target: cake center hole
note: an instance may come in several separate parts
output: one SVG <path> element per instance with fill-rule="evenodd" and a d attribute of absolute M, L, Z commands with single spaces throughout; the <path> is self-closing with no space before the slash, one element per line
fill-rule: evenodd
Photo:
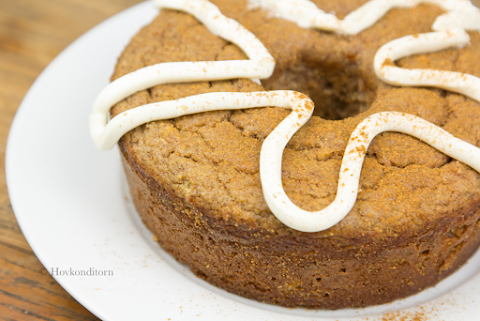
<path fill-rule="evenodd" d="M 315 109 L 313 115 L 326 119 L 333 120 L 339 120 L 354 116 L 368 109 L 375 98 L 375 90 L 368 87 L 357 66 L 353 64 L 346 66 L 339 67 L 326 65 L 325 62 L 308 62 L 302 61 L 301 65 L 290 66 L 288 69 L 280 71 L 276 70 L 270 79 L 262 80 L 262 83 L 267 90 L 293 90 L 301 92 L 309 96 L 313 101 L 315 105 Z"/>

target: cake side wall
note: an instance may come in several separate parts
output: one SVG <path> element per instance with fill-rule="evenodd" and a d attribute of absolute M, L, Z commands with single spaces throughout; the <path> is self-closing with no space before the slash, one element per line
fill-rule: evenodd
<path fill-rule="evenodd" d="M 374 243 L 360 246 L 356 249 L 321 246 L 322 250 L 318 250 L 318 241 L 302 243 L 294 235 L 277 235 L 267 231 L 251 233 L 248 239 L 248 227 L 235 235 L 230 233 L 227 225 L 210 217 L 206 211 L 194 207 L 186 201 L 177 197 L 167 186 L 162 186 L 137 166 L 135 162 L 126 150 L 126 146 L 121 142 L 122 159 L 134 204 L 144 223 L 156 236 L 160 245 L 178 260 L 187 264 L 195 274 L 209 282 L 230 292 L 261 301 L 290 307 L 299 306 L 327 309 L 334 309 L 381 304 L 416 293 L 436 283 L 457 269 L 471 256 L 480 244 L 480 230 L 478 222 L 480 215 L 479 202 L 475 202 L 467 211 L 452 214 L 451 226 L 435 232 L 427 232 L 417 238 L 394 247 L 386 247 Z M 331 246 L 331 240 L 324 239 L 324 243 Z M 236 231 L 243 230 L 237 226 Z M 256 237 L 258 242 L 252 242 Z M 281 249 L 277 244 L 283 244 Z"/>

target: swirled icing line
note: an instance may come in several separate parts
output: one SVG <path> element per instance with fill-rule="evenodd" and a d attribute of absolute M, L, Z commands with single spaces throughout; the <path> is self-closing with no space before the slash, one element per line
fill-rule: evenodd
<path fill-rule="evenodd" d="M 153 103 L 134 108 L 116 116 L 108 123 L 99 139 L 103 141 L 103 146 L 110 150 L 125 133 L 136 127 L 154 120 L 169 119 L 191 114 L 208 111 L 241 109 L 271 106 L 281 107 L 294 110 L 268 136 L 262 145 L 260 157 L 260 174 L 264 196 L 269 207 L 276 217 L 289 227 L 305 232 L 316 232 L 330 228 L 344 218 L 353 207 L 357 197 L 360 176 L 363 163 L 368 147 L 375 136 L 386 131 L 394 131 L 409 134 L 423 141 L 449 156 L 465 163 L 480 173 L 480 148 L 460 140 L 439 127 L 416 116 L 394 112 L 381 112 L 368 117 L 358 125 L 352 134 L 342 160 L 336 197 L 328 207 L 316 212 L 305 211 L 295 205 L 287 196 L 282 186 L 281 169 L 283 150 L 292 137 L 310 118 L 313 112 L 313 102 L 303 94 L 292 91 L 269 91 L 267 92 L 233 93 L 211 93 L 192 96 L 176 100 Z"/>
<path fill-rule="evenodd" d="M 246 60 L 189 62 L 180 62 L 162 63 L 142 68 L 126 75 L 112 82 L 100 92 L 93 105 L 93 111 L 90 116 L 90 133 L 92 137 L 99 137 L 108 121 L 108 112 L 114 104 L 136 92 L 158 85 L 169 83 L 222 80 L 226 79 L 247 78 L 262 79 L 270 77 L 275 67 L 275 60 L 261 42 L 250 32 L 237 22 L 222 15 L 216 6 L 205 0 L 153 0 L 154 4 L 160 8 L 174 9 L 186 12 L 194 16 L 200 21 L 214 34 L 235 44 L 244 51 L 250 59 Z M 100 140 L 94 139 L 96 145 L 99 150 L 104 149 Z"/>
<path fill-rule="evenodd" d="M 374 24 L 390 10 L 394 8 L 410 8 L 416 6 L 421 3 L 428 3 L 437 5 L 446 11 L 450 12 L 444 15 L 450 21 L 457 23 L 459 14 L 452 14 L 451 12 L 461 12 L 461 15 L 473 10 L 479 10 L 468 0 L 373 0 L 366 3 L 354 11 L 350 13 L 342 20 L 338 19 L 334 14 L 327 13 L 317 7 L 314 3 L 309 0 L 249 0 L 251 9 L 260 7 L 272 12 L 275 17 L 291 21 L 304 28 L 314 28 L 349 35 L 355 35 L 370 27 Z"/>
<path fill-rule="evenodd" d="M 261 7 L 271 11 L 277 17 L 292 21 L 304 28 L 313 28 L 331 31 L 348 35 L 355 35 L 370 27 L 389 11 L 393 8 L 410 8 L 422 3 L 436 4 L 447 12 L 436 19 L 432 27 L 435 32 L 403 37 L 392 41 L 382 46 L 377 52 L 374 59 L 374 66 L 377 76 L 384 81 L 392 85 L 413 86 L 430 86 L 444 89 L 463 94 L 480 102 L 480 78 L 462 73 L 446 71 L 418 69 L 406 70 L 393 65 L 394 61 L 409 55 L 438 51 L 449 47 L 467 45 L 471 39 L 465 30 L 480 31 L 480 10 L 468 0 L 372 0 L 349 14 L 342 20 L 338 19 L 335 15 L 326 13 L 309 0 L 250 0 L 251 8 Z"/>
<path fill-rule="evenodd" d="M 251 61 L 188 62 L 166 63 L 146 67 L 117 79 L 104 89 L 96 99 L 90 119 L 90 130 L 93 141 L 99 150 L 111 149 L 124 134 L 136 127 L 151 121 L 172 118 L 206 111 L 276 106 L 294 110 L 273 131 L 262 144 L 260 159 L 260 174 L 264 196 L 269 207 L 275 216 L 289 227 L 305 232 L 314 232 L 328 229 L 344 218 L 352 208 L 356 200 L 361 170 L 368 146 L 376 135 L 386 131 L 396 131 L 411 135 L 423 141 L 449 156 L 465 163 L 480 173 L 480 149 L 456 138 L 444 130 L 416 116 L 393 112 L 377 113 L 367 118 L 358 125 L 352 134 L 342 160 L 336 197 L 332 203 L 321 211 L 309 212 L 301 209 L 292 203 L 282 188 L 281 167 L 283 150 L 295 132 L 305 124 L 313 113 L 313 102 L 301 93 L 289 91 L 279 91 L 244 93 L 214 93 L 192 96 L 172 101 L 165 101 L 136 107 L 116 116 L 107 123 L 109 110 L 112 105 L 138 91 L 163 83 L 242 78 L 268 78 L 273 71 L 275 62 L 263 45 L 250 33 L 236 22 L 223 16 L 217 7 L 204 0 L 154 0 L 156 5 L 188 12 L 204 23 L 213 33 L 236 44 L 246 52 Z M 420 83 L 460 92 L 479 101 L 476 91 L 479 87 L 475 76 L 471 82 L 455 83 L 451 72 L 443 72 L 445 83 Z M 426 40 L 432 40 L 427 49 L 437 46 L 437 50 L 466 41 L 464 29 L 454 29 L 440 34 L 425 34 Z M 378 62 L 383 60 L 381 70 L 386 59 L 397 59 L 403 55 L 422 52 L 411 38 L 405 37 L 413 45 L 402 51 L 395 42 L 389 43 L 392 47 L 382 47 L 377 54 Z M 476 23 L 476 15 L 471 15 L 462 26 L 469 28 Z M 430 0 L 422 2 L 441 3 L 455 8 L 455 1 Z M 444 21 L 456 20 L 460 14 L 456 11 Z M 400 76 L 399 84 L 409 83 Z M 390 74 L 397 75 L 399 70 L 392 70 Z M 446 34 L 452 38 L 440 38 Z M 456 39 L 455 31 L 461 39 Z"/>
<path fill-rule="evenodd" d="M 407 56 L 415 54 L 432 52 L 448 48 L 448 47 L 465 45 L 469 43 L 470 38 L 463 28 L 452 28 L 429 33 L 403 37 L 392 41 L 382 46 L 377 52 L 374 59 L 374 66 L 377 76 L 384 81 L 392 85 L 413 86 L 427 86 L 440 88 L 463 94 L 480 102 L 480 78 L 468 74 L 457 72 L 426 69 L 405 69 L 398 67 L 393 64 L 394 61 Z M 471 17 L 465 22 L 472 21 L 472 23 L 466 26 L 470 30 L 475 30 L 480 31 L 480 10 L 476 9 L 468 13 L 466 17 Z M 443 29 L 446 26 L 438 23 L 439 29 Z M 476 18 L 475 25 L 473 22 Z M 438 22 L 442 21 L 437 19 Z"/>
<path fill-rule="evenodd" d="M 248 93 L 226 92 L 219 92 L 197 95 L 179 99 L 148 104 L 128 110 L 114 117 L 103 129 L 100 135 L 93 138 L 97 146 L 101 146 L 101 149 L 106 150 L 113 148 L 120 138 L 129 131 L 141 125 L 152 121 L 176 118 L 181 116 L 210 111 L 223 110 L 246 109 L 252 108 L 273 106 L 293 109 L 293 113 L 287 117 L 292 127 L 289 132 L 293 130 L 292 135 L 310 118 L 313 112 L 313 102 L 306 96 L 297 92 L 289 91 L 271 91 L 267 92 L 252 92 Z"/>
<path fill-rule="evenodd" d="M 338 186 L 335 200 L 328 207 L 316 212 L 311 212 L 300 209 L 287 196 L 283 188 L 281 178 L 281 163 L 283 150 L 290 138 L 284 138 L 284 131 L 288 129 L 288 125 L 281 124 L 267 137 L 262 146 L 260 165 L 260 171 L 262 183 L 262 187 L 267 204 L 276 217 L 286 225 L 302 232 L 315 232 L 327 229 L 338 223 L 350 212 L 356 202 L 361 171 L 364 159 L 369 146 L 374 137 L 382 132 L 389 131 L 401 132 L 415 137 L 425 142 L 443 153 L 468 165 L 480 173 L 480 148 L 458 139 L 439 127 L 417 116 L 395 112 L 380 112 L 372 115 L 361 122 L 352 133 L 343 157 L 340 170 Z"/>

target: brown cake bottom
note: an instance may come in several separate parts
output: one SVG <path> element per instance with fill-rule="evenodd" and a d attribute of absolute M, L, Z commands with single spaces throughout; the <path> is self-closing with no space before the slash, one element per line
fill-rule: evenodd
<path fill-rule="evenodd" d="M 335 309 L 383 304 L 418 292 L 435 284 L 456 270 L 475 252 L 480 243 L 479 215 L 480 201 L 450 216 L 460 218 L 454 228 L 447 222 L 444 229 L 430 230 L 412 240 L 397 240 L 397 244 L 389 246 L 380 246 L 375 242 L 339 247 L 338 243 L 328 238 L 316 239 L 309 237 L 309 233 L 278 235 L 271 231 L 242 226 L 232 226 L 204 214 L 202 209 L 189 207 L 188 203 L 176 196 L 168 186 L 163 186 L 145 173 L 125 153 L 125 145 L 120 143 L 123 163 L 134 204 L 144 223 L 156 236 L 160 245 L 178 260 L 187 264 L 194 274 L 219 287 L 236 294 L 259 301 L 290 307 L 301 306 L 325 309 Z"/>

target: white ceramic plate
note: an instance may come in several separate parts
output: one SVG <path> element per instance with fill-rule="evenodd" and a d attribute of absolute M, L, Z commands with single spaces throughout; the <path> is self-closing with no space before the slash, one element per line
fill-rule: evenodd
<path fill-rule="evenodd" d="M 27 94 L 14 120 L 8 141 L 6 162 L 7 180 L 11 201 L 20 226 L 31 247 L 45 267 L 66 290 L 90 311 L 103 320 L 298 320 L 308 319 L 381 320 L 389 313 L 389 320 L 408 320 L 428 314 L 428 320 L 478 320 L 480 298 L 479 253 L 459 271 L 437 286 L 412 297 L 379 307 L 331 311 L 282 308 L 245 299 L 218 289 L 196 278 L 189 270 L 169 256 L 151 240 L 151 234 L 144 228 L 131 205 L 122 175 L 118 151 L 98 152 L 89 138 L 88 115 L 95 97 L 108 82 L 117 58 L 131 37 L 158 13 L 150 3 L 142 3 L 114 16 L 85 34 L 66 49 L 46 68 Z"/>

